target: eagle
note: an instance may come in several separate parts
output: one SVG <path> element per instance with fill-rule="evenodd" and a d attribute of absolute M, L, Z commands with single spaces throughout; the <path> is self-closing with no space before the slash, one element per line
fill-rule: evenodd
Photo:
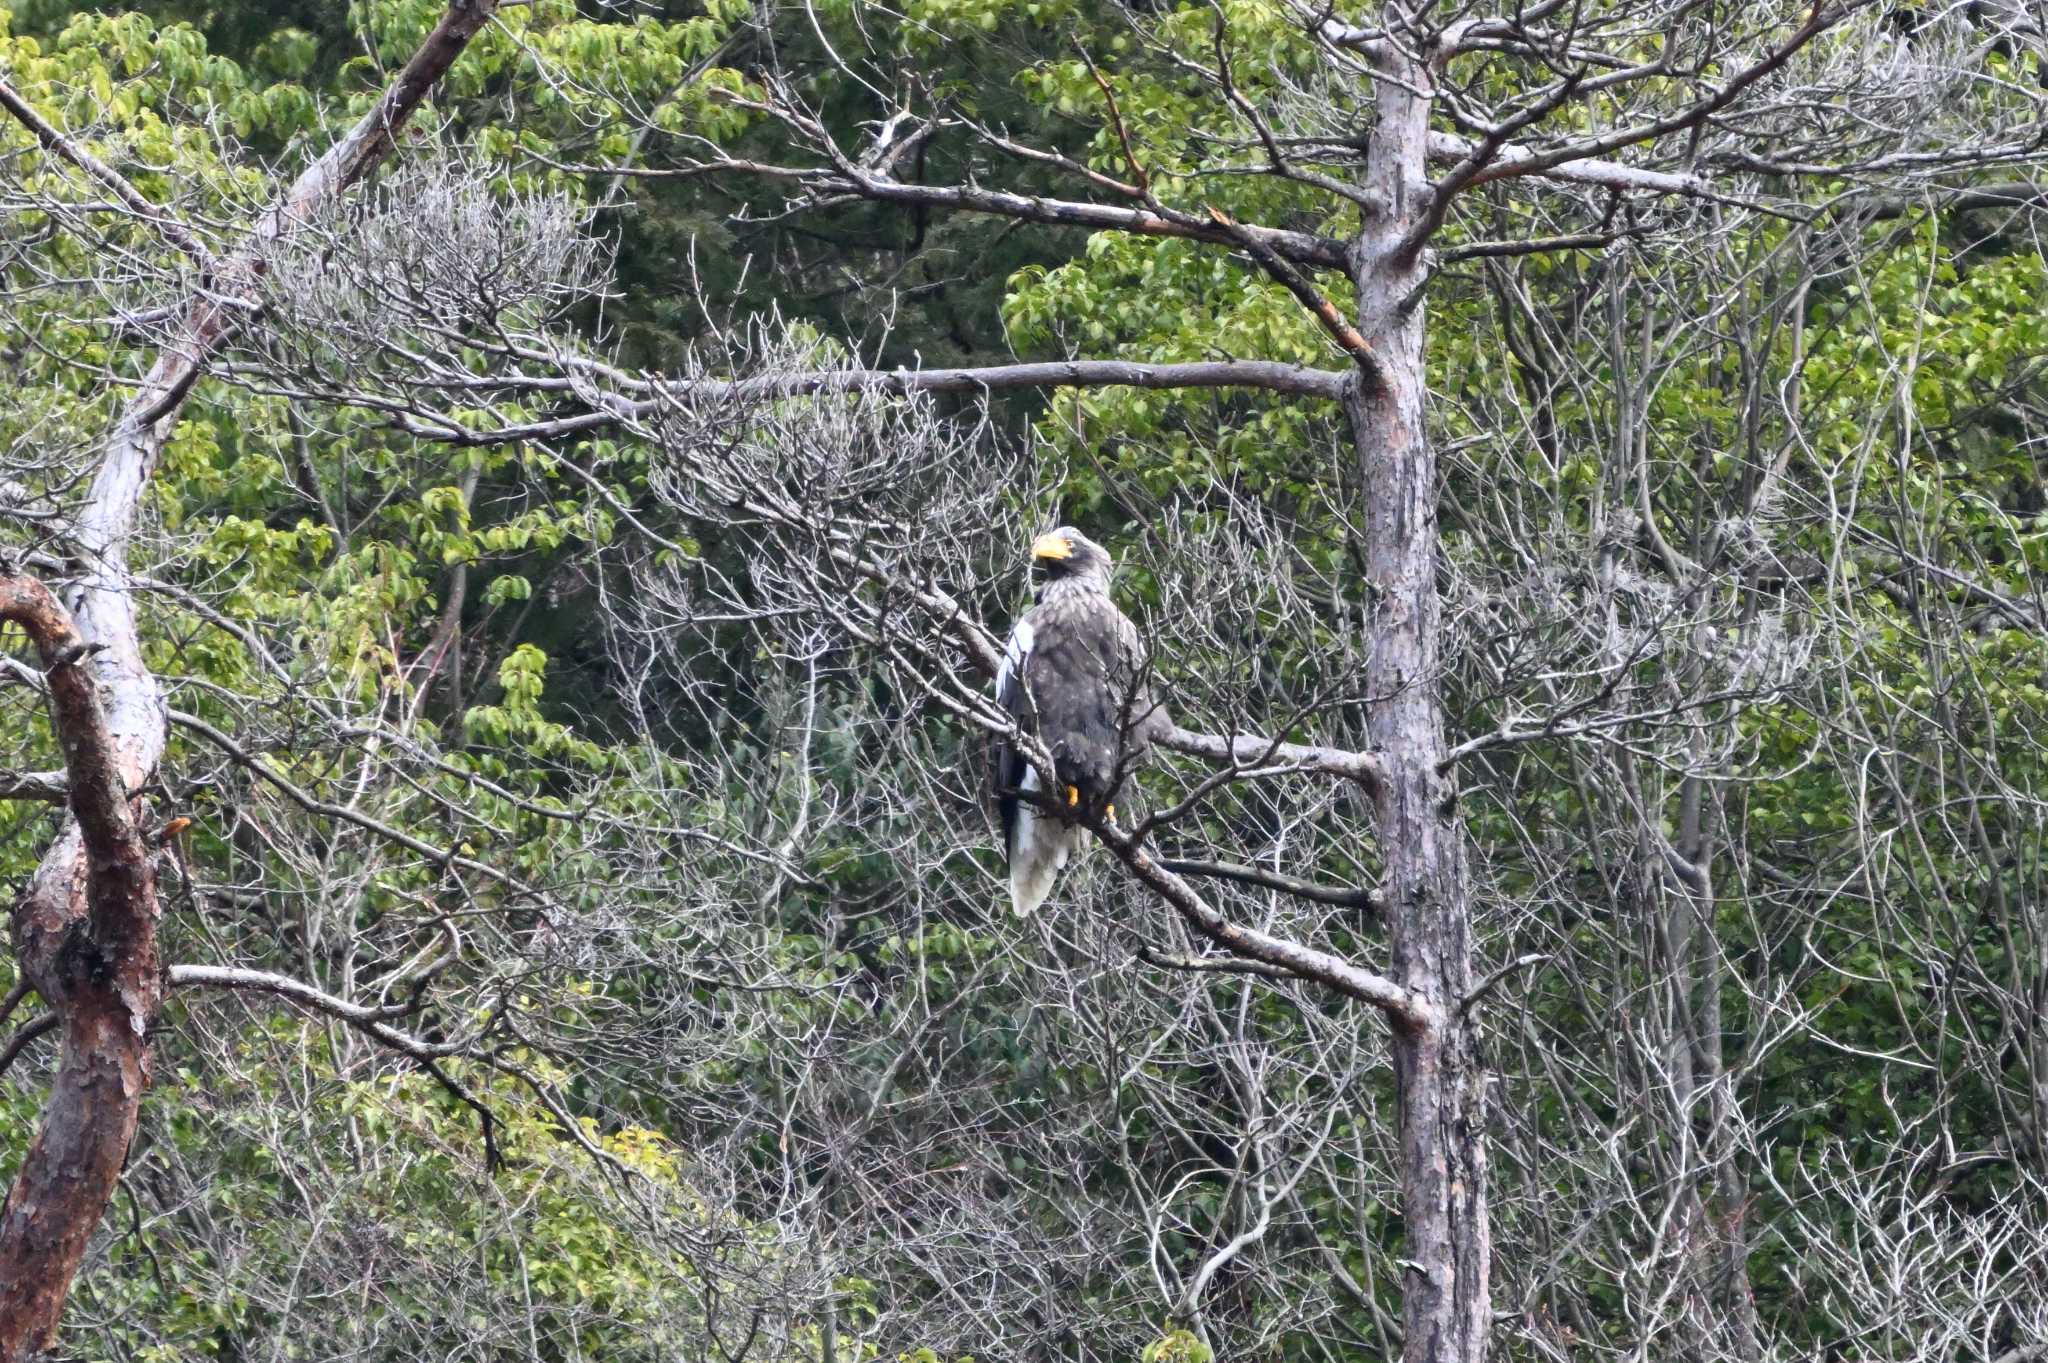
<path fill-rule="evenodd" d="M 1041 776 L 1011 740 L 1001 742 L 995 774 L 1014 914 L 1027 915 L 1042 903 L 1080 838 L 1079 814 L 1113 815 L 1115 799 L 1127 771 L 1144 757 L 1155 733 L 1165 725 L 1164 713 L 1150 700 L 1145 683 L 1146 650 L 1136 627 L 1115 605 L 1108 590 L 1113 564 L 1107 551 L 1069 526 L 1041 534 L 1030 546 L 1036 589 L 1034 605 L 1013 624 L 995 682 L 997 700 L 1022 733 L 1036 735 L 1051 755 L 1059 785 L 1053 801 L 1066 815 L 1045 810 L 1032 797 L 1041 790 Z"/>

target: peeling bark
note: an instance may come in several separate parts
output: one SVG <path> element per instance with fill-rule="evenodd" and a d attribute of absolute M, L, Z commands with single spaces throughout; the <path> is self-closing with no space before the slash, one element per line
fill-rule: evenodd
<path fill-rule="evenodd" d="M 22 625 L 36 645 L 49 679 L 51 705 L 65 760 L 73 822 L 59 839 L 14 911 L 14 946 L 23 976 L 60 1018 L 63 1033 L 58 1070 L 43 1120 L 0 1214 L 0 1358 L 12 1363 L 49 1345 L 69 1286 L 121 1171 L 149 1076 L 147 1034 L 161 1007 L 162 983 L 156 946 L 157 900 L 151 851 L 140 832 L 140 813 L 87 663 L 89 654 L 70 618 L 43 584 L 30 577 L 0 578 L 0 618 Z"/>

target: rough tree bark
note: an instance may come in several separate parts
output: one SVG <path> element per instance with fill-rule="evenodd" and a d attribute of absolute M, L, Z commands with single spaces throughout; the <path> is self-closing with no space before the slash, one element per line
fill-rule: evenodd
<path fill-rule="evenodd" d="M 63 1037 L 58 1073 L 36 1137 L 0 1213 L 0 1363 L 19 1363 L 50 1345 L 76 1270 L 119 1177 L 149 1079 L 147 1033 L 161 1006 L 163 974 L 155 945 L 158 905 L 139 792 L 154 772 L 167 740 L 168 709 L 143 659 L 127 558 L 143 495 L 194 384 L 249 311 L 246 284 L 262 272 L 268 253 L 295 233 L 322 203 L 353 184 L 392 150 L 394 136 L 496 10 L 496 0 L 452 0 L 438 24 L 366 116 L 300 175 L 233 257 L 207 268 L 170 341 L 112 423 L 89 491 L 71 534 L 78 573 L 68 613 L 41 582 L 18 573 L 0 574 L 0 616 L 26 628 L 45 662 L 57 736 L 65 755 L 72 818 L 46 853 L 13 914 L 14 949 L 22 977 L 60 1020 Z M 0 86 L 1 104 L 46 145 L 98 180 L 113 174 L 35 117 L 25 102 Z M 194 239 L 149 210 L 137 214 L 189 254 Z"/>
<path fill-rule="evenodd" d="M 1378 58 L 1380 115 L 1369 149 L 1368 180 L 1385 198 L 1353 246 L 1360 333 L 1375 360 L 1347 401 L 1366 512 L 1366 560 L 1371 608 L 1365 670 L 1370 746 L 1384 768 L 1378 791 L 1378 841 L 1384 866 L 1382 890 L 1394 981 L 1432 1005 L 1418 1020 L 1394 1017 L 1393 1052 L 1400 1109 L 1405 1363 L 1482 1363 L 1486 1352 L 1490 1299 L 1483 1076 L 1462 1004 L 1471 988 L 1471 900 L 1463 836 L 1446 768 L 1448 752 L 1439 683 L 1437 464 L 1425 424 L 1424 310 L 1419 303 L 1428 267 L 1418 234 L 1432 199 L 1426 175 L 1432 71 L 1388 45 Z"/>
<path fill-rule="evenodd" d="M 0 577 L 0 618 L 21 625 L 35 643 L 46 670 L 53 716 L 63 749 L 73 822 L 58 840 L 14 913 L 14 945 L 21 976 L 62 1020 L 59 1065 L 42 1123 L 0 1213 L 0 1360 L 22 1359 L 49 1344 L 69 1286 L 119 1175 L 149 1078 L 147 1034 L 161 1006 L 162 984 L 156 944 L 157 903 L 152 854 L 140 831 L 141 808 L 88 665 L 92 653 L 53 594 L 33 577 Z"/>

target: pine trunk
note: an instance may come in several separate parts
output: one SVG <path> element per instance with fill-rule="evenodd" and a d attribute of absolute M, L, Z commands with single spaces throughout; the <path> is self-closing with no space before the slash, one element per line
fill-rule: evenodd
<path fill-rule="evenodd" d="M 1462 1006 L 1472 987 L 1471 899 L 1462 829 L 1448 776 L 1439 659 L 1437 468 L 1425 421 L 1424 315 L 1419 301 L 1427 269 L 1425 252 L 1404 249 L 1425 209 L 1430 73 L 1424 65 L 1390 54 L 1368 163 L 1369 183 L 1385 202 L 1353 247 L 1360 330 L 1375 360 L 1348 402 L 1364 498 L 1370 624 L 1366 668 L 1370 745 L 1385 765 L 1377 822 L 1393 978 L 1432 1005 L 1429 1021 L 1396 1026 L 1392 1045 L 1399 1102 L 1403 1227 L 1404 1363 L 1484 1363 L 1490 1319 L 1484 1076 Z"/>

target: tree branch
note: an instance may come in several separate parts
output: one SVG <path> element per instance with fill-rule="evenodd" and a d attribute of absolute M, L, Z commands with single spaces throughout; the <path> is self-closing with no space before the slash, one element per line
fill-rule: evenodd
<path fill-rule="evenodd" d="M 1375 890 L 1324 885 L 1256 867 L 1233 863 L 1175 858 L 1162 858 L 1159 865 L 1174 874 L 1223 879 L 1283 893 L 1307 900 L 1336 906 L 1368 909 L 1376 913 L 1382 908 L 1382 899 Z"/>
<path fill-rule="evenodd" d="M 46 1012 L 33 1018 L 17 1029 L 0 1052 L 0 1075 L 4 1073 L 32 1041 L 54 1029 L 61 1020 L 61 1015 L 54 1012 Z"/>
<path fill-rule="evenodd" d="M 440 1061 L 470 1051 L 489 1022 L 472 1034 L 449 1042 L 432 1043 L 390 1027 L 385 1019 L 411 1011 L 410 1006 L 374 1008 L 352 1003 L 295 978 L 258 970 L 181 964 L 172 966 L 166 974 L 167 983 L 174 988 L 204 986 L 273 994 L 356 1028 L 383 1045 L 416 1061 L 435 1081 L 478 1116 L 487 1170 L 495 1171 L 502 1163 L 496 1140 L 496 1122 L 488 1106 L 444 1068 Z"/>
<path fill-rule="evenodd" d="M 539 892 L 491 864 L 458 854 L 453 848 L 438 847 L 350 807 L 323 800 L 271 768 L 232 737 L 198 717 L 175 710 L 170 715 L 179 726 L 208 740 L 237 764 L 268 783 L 306 812 L 353 824 L 392 843 L 414 851 L 435 864 L 467 870 L 497 882 L 510 891 L 541 900 Z"/>
<path fill-rule="evenodd" d="M 1874 221 L 1893 219 L 1924 209 L 1939 211 L 1964 212 L 2003 209 L 2038 208 L 2048 204 L 2048 185 L 2025 181 L 2009 183 L 1952 187 L 1930 187 L 1923 195 L 1886 197 L 1872 199 L 1851 195 L 1836 201 L 1832 210 L 1835 216 Z"/>
<path fill-rule="evenodd" d="M 1783 43 L 1750 66 L 1730 77 L 1715 92 L 1668 116 L 1542 152 L 1526 152 L 1519 156 L 1499 155 L 1469 178 L 1473 186 L 1515 176 L 1552 173 L 1570 164 L 1582 162 L 1696 126 L 1732 103 L 1743 90 L 1780 68 L 1814 38 L 1844 18 L 1857 3 L 1830 6 L 1823 1 L 1812 5 L 1807 17 Z M 1686 192 L 1668 188 L 1657 192 Z"/>
<path fill-rule="evenodd" d="M 1272 967 L 1303 980 L 1317 983 L 1382 1010 L 1398 1025 L 1415 1032 L 1432 1031 L 1443 1023 L 1442 1010 L 1419 994 L 1336 955 L 1230 921 L 1178 877 L 1153 858 L 1137 840 L 1103 818 L 1089 814 L 1082 822 L 1143 883 L 1155 892 L 1195 930 L 1235 957 Z"/>
<path fill-rule="evenodd" d="M 1357 329 L 1339 313 L 1334 304 L 1304 276 L 1256 235 L 1219 208 L 1209 206 L 1210 218 L 1232 236 L 1270 276 L 1288 290 L 1352 359 L 1362 374 L 1377 379 L 1377 361 L 1369 345 Z"/>
<path fill-rule="evenodd" d="M 1446 263 L 1472 259 L 1513 257 L 1556 251 L 1581 250 L 1599 250 L 1615 241 L 1635 234 L 1627 229 L 1608 232 L 1566 234 L 1520 240 L 1491 241 L 1471 243 L 1442 250 L 1438 258 Z"/>
<path fill-rule="evenodd" d="M 1173 724 L 1153 739 L 1159 746 L 1215 762 L 1254 767 L 1281 764 L 1309 771 L 1339 776 L 1355 781 L 1376 796 L 1385 781 L 1384 765 L 1376 754 L 1350 751 L 1325 746 L 1296 744 L 1250 735 L 1223 736 L 1197 733 Z"/>
<path fill-rule="evenodd" d="M 204 269 L 214 264 L 212 253 L 178 221 L 138 191 L 130 182 L 42 118 L 26 100 L 5 82 L 0 80 L 0 107 L 22 123 L 41 145 L 73 164 L 111 192 L 170 243 Z"/>
<path fill-rule="evenodd" d="M 1226 246 L 1239 244 L 1236 236 L 1198 217 L 1164 208 L 1137 208 L 1049 198 L 971 186 L 940 186 L 909 184 L 883 176 L 851 170 L 806 169 L 731 159 L 671 169 L 629 170 L 622 172 L 648 178 L 693 178 L 721 173 L 796 181 L 815 196 L 845 195 L 870 201 L 952 209 L 1050 225 L 1121 231 L 1147 236 L 1191 240 Z M 1310 233 L 1262 227 L 1246 227 L 1263 245 L 1295 264 L 1339 272 L 1347 268 L 1344 242 Z M 621 173 L 618 167 L 591 166 L 579 168 L 608 175 Z"/>
<path fill-rule="evenodd" d="M 67 800 L 69 787 L 62 770 L 31 772 L 0 770 L 0 800 L 25 800 L 49 803 L 62 803 Z"/>
<path fill-rule="evenodd" d="M 1138 959 L 1148 965 L 1194 973 L 1246 974 L 1270 979 L 1295 982 L 1301 978 L 1293 972 L 1278 966 L 1234 956 L 1219 956 L 1197 957 L 1163 954 L 1150 946 L 1141 944 L 1137 951 Z"/>
<path fill-rule="evenodd" d="M 461 425 L 448 418 L 396 412 L 391 425 L 407 434 L 460 446 L 483 446 L 576 436 L 657 413 L 663 405 L 676 402 L 764 401 L 790 397 L 863 392 L 894 394 L 968 394 L 1055 387 L 1132 387 L 1148 389 L 1243 387 L 1341 402 L 1351 374 L 1269 361 L 1229 360 L 1160 364 L 1113 360 L 1070 360 L 954 369 L 840 370 L 759 376 L 745 379 L 684 381 L 663 384 L 658 398 L 612 401 L 602 410 L 484 430 Z"/>
<path fill-rule="evenodd" d="M 354 1003 L 326 992 L 305 981 L 272 972 L 233 967 L 178 964 L 170 967 L 166 977 L 172 988 L 207 987 L 272 994 L 354 1026 L 395 1050 L 422 1061 L 462 1054 L 474 1044 L 474 1036 L 443 1042 L 429 1042 L 389 1026 L 387 1020 L 413 1012 L 412 1005 L 373 1007 Z"/>
<path fill-rule="evenodd" d="M 1551 959 L 1550 953 L 1533 953 L 1520 956 L 1502 965 L 1475 986 L 1459 1003 L 1459 1013 L 1467 1012 L 1503 981 L 1516 972 Z"/>
<path fill-rule="evenodd" d="M 1621 191 L 1712 198 L 1720 197 L 1711 182 L 1701 176 L 1654 171 L 1603 160 L 1579 160 L 1544 164 L 1543 153 L 1511 143 L 1502 144 L 1476 181 L 1482 183 L 1524 175 Z M 1477 145 L 1448 132 L 1430 132 L 1427 147 L 1430 160 L 1461 163 L 1477 150 Z"/>

